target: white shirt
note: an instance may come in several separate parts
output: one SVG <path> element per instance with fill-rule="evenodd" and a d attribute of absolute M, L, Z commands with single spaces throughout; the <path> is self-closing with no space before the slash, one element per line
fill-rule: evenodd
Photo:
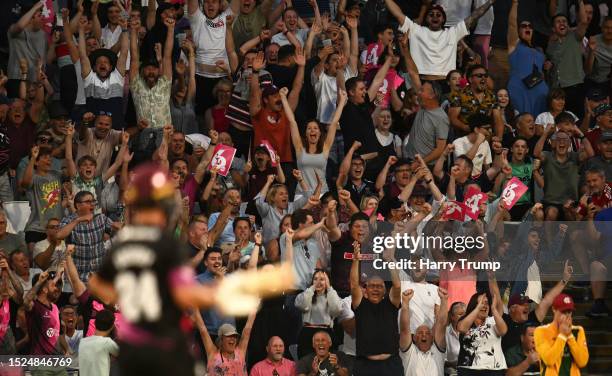
<path fill-rule="evenodd" d="M 451 362 L 455 362 L 457 361 L 460 349 L 459 333 L 454 330 L 450 324 L 446 328 L 445 334 L 446 346 L 446 361 Z"/>
<path fill-rule="evenodd" d="M 480 144 L 475 156 L 472 160 L 473 166 L 472 176 L 478 176 L 482 171 L 484 164 L 492 164 L 492 157 L 488 141 L 485 140 L 484 142 Z M 465 154 L 472 148 L 473 144 L 469 141 L 468 136 L 464 136 L 452 142 L 455 147 L 454 152 L 455 159 L 456 158 L 461 155 Z"/>
<path fill-rule="evenodd" d="M 467 18 L 471 14 L 472 4 L 473 0 L 439 0 L 435 3 L 442 6 L 446 14 L 447 18 L 445 26 L 447 27 L 451 27 L 456 25 Z"/>
<path fill-rule="evenodd" d="M 271 42 L 279 44 L 279 46 L 289 45 L 292 43 L 287 39 L 286 35 L 281 32 L 276 34 L 271 38 Z M 303 47 L 305 42 L 306 41 L 309 29 L 297 29 L 294 35 L 299 42 L 300 42 Z"/>
<path fill-rule="evenodd" d="M 337 87 L 337 81 L 335 76 L 329 76 L 322 70 L 319 76 L 317 77 L 314 70 L 311 75 L 312 83 L 317 99 L 317 120 L 321 123 L 326 124 L 330 124 L 336 109 L 338 88 Z M 348 66 L 344 69 L 344 77 L 345 81 L 352 77 L 356 77 L 356 73 L 352 72 Z"/>
<path fill-rule="evenodd" d="M 407 351 L 400 351 L 400 355 L 405 369 L 405 376 L 444 376 L 444 370 L 445 352 L 440 351 L 434 341 L 431 347 L 427 352 L 423 352 L 417 348 L 416 344 L 412 343 Z"/>
<path fill-rule="evenodd" d="M 53 252 L 51 259 L 51 266 L 56 266 L 58 265 L 66 250 L 66 246 L 64 241 L 60 241 L 60 242 Z M 34 258 L 45 251 L 46 251 L 50 244 L 47 238 L 42 240 L 34 244 L 33 257 Z M 70 293 L 73 292 L 70 284 L 68 281 L 66 274 L 64 274 L 63 283 L 63 287 L 62 292 L 66 292 Z"/>
<path fill-rule="evenodd" d="M 493 316 L 488 316 L 483 325 L 476 327 L 471 327 L 463 337 L 462 345 L 467 354 L 474 354 L 465 358 L 469 358 L 468 364 L 460 364 L 460 366 L 471 369 L 488 370 L 499 370 L 507 368 L 501 345 L 501 336 L 498 335 L 495 329 L 495 320 Z"/>
<path fill-rule="evenodd" d="M 117 69 L 113 70 L 110 75 L 106 80 L 102 81 L 92 69 L 87 77 L 83 80 L 84 90 L 86 97 L 91 97 L 101 99 L 107 99 L 119 97 L 123 98 L 123 91 L 125 79 Z"/>
<path fill-rule="evenodd" d="M 478 19 L 476 27 L 473 32 L 474 35 L 491 35 L 491 32 L 494 20 L 494 11 L 492 5 L 483 16 Z M 485 4 L 488 0 L 474 0 L 474 10 Z"/>
<path fill-rule="evenodd" d="M 432 329 L 435 321 L 435 306 L 440 304 L 440 299 L 438 295 L 438 287 L 430 283 L 417 283 L 405 280 L 401 280 L 401 288 L 402 292 L 411 289 L 415 292 L 409 304 L 410 316 L 410 329 L 411 333 L 415 333 L 417 328 L 422 325 L 425 325 Z"/>
<path fill-rule="evenodd" d="M 410 48 L 412 56 L 420 74 L 427 75 L 447 76 L 448 72 L 456 68 L 457 42 L 469 34 L 464 21 L 460 21 L 456 26 L 450 28 L 434 31 L 415 23 L 406 16 L 404 22 L 398 29 L 403 33 L 409 32 L 410 38 Z"/>
<path fill-rule="evenodd" d="M 94 335 L 83 339 L 80 341 L 78 358 L 79 362 L 79 370 L 81 375 L 96 376 L 108 376 L 110 371 L 110 355 L 117 356 L 119 352 L 119 347 L 113 340 L 107 337 L 98 336 Z"/>
<path fill-rule="evenodd" d="M 226 27 L 226 16 L 232 14 L 231 8 L 229 7 L 213 19 L 208 19 L 198 8 L 193 14 L 188 16 L 191 26 L 194 41 L 196 46 L 196 73 L 203 76 L 211 78 L 217 78 L 226 76 L 225 72 L 214 73 L 199 71 L 197 64 L 202 64 L 214 66 L 216 61 L 223 60 L 229 65 L 229 62 L 225 45 Z"/>
<path fill-rule="evenodd" d="M 540 273 L 539 268 L 535 260 L 534 260 L 527 270 L 527 275 L 528 285 L 526 290 L 525 295 L 535 302 L 539 304 L 542 298 L 542 284 L 540 278 Z"/>
<path fill-rule="evenodd" d="M 339 323 L 354 318 L 354 313 L 351 306 L 352 302 L 352 297 L 347 295 L 342 301 L 342 310 L 340 314 L 337 318 Z M 343 331 L 344 335 L 343 341 L 343 345 L 340 346 L 340 350 L 344 352 L 347 356 L 348 355 L 356 356 L 356 343 L 355 338 Z"/>

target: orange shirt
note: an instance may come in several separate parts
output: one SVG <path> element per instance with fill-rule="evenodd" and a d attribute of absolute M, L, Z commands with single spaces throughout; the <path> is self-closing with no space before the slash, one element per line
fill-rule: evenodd
<path fill-rule="evenodd" d="M 584 368 L 588 364 L 589 354 L 584 329 L 580 326 L 572 326 L 572 335 L 566 337 L 559 333 L 557 325 L 553 323 L 535 328 L 534 337 L 536 350 L 540 356 L 540 360 L 541 371 L 543 376 L 558 376 L 564 356 L 571 356 L 572 359 L 570 373 L 571 376 L 580 376 L 580 368 Z"/>
<path fill-rule="evenodd" d="M 251 117 L 254 129 L 254 146 L 260 145 L 262 140 L 267 139 L 280 157 L 280 162 L 293 162 L 291 150 L 290 127 L 284 111 L 278 113 L 272 112 L 264 108 L 262 108 L 257 115 Z"/>

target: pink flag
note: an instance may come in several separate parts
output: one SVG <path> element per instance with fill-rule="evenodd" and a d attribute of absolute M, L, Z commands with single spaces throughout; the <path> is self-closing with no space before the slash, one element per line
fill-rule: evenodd
<path fill-rule="evenodd" d="M 509 211 L 516 203 L 525 193 L 529 188 L 517 177 L 513 177 L 510 181 L 507 182 L 501 196 L 502 204 Z"/>
<path fill-rule="evenodd" d="M 466 207 L 466 215 L 470 217 L 473 221 L 478 219 L 480 205 L 487 201 L 487 195 L 475 186 L 471 186 L 468 190 L 464 195 L 464 204 Z"/>
<path fill-rule="evenodd" d="M 448 201 L 445 213 L 443 214 L 443 218 L 449 220 L 453 220 L 462 222 L 465 221 L 466 212 L 468 211 L 466 205 L 461 202 L 457 201 Z"/>
<path fill-rule="evenodd" d="M 278 155 L 269 141 L 265 139 L 261 139 L 261 145 L 265 146 L 268 151 L 270 155 L 271 161 L 271 165 L 272 167 L 276 167 L 278 166 L 278 162 L 277 161 Z"/>
<path fill-rule="evenodd" d="M 226 176 L 229 172 L 231 166 L 236 152 L 235 148 L 221 144 L 217 144 L 214 150 L 212 159 L 208 169 L 211 170 L 214 168 L 217 169 L 218 174 L 222 176 Z"/>

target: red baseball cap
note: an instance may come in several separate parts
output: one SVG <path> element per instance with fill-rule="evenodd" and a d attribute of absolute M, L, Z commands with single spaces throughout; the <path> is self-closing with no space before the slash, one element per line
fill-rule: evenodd
<path fill-rule="evenodd" d="M 552 305 L 554 309 L 562 312 L 569 311 L 573 311 L 575 308 L 574 302 L 572 298 L 568 294 L 564 294 L 562 293 L 557 296 L 554 300 Z"/>
<path fill-rule="evenodd" d="M 509 299 L 508 303 L 508 307 L 510 307 L 513 305 L 519 305 L 528 304 L 532 302 L 533 302 L 529 297 L 522 294 L 513 294 Z"/>

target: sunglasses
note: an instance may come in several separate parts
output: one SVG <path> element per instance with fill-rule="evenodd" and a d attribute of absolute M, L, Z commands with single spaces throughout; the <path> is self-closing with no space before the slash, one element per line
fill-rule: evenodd
<path fill-rule="evenodd" d="M 107 111 L 100 110 L 98 113 L 99 116 L 105 116 L 112 117 L 112 113 Z"/>
<path fill-rule="evenodd" d="M 37 143 L 49 143 L 51 140 L 51 138 L 49 137 L 40 137 L 36 139 Z"/>
<path fill-rule="evenodd" d="M 518 27 L 523 28 L 533 29 L 532 25 L 529 23 L 523 23 Z"/>
<path fill-rule="evenodd" d="M 92 204 L 92 205 L 97 203 L 97 200 L 85 200 L 77 202 L 79 203 L 83 203 Z"/>
<path fill-rule="evenodd" d="M 480 79 L 489 77 L 489 74 L 487 73 L 476 73 L 478 74 L 473 74 L 472 77 L 476 77 Z"/>

